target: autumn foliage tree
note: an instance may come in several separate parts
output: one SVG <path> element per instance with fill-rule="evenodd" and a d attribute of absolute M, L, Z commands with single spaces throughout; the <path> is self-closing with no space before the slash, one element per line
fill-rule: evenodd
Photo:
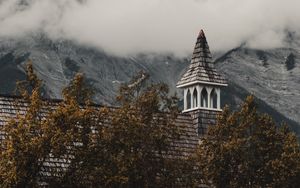
<path fill-rule="evenodd" d="M 33 68 L 31 63 L 27 63 L 27 80 L 17 83 L 17 91 L 21 96 L 21 98 L 16 98 L 14 103 L 11 104 L 18 110 L 16 116 L 9 119 L 8 123 L 1 128 L 1 132 L 5 133 L 4 140 L 1 141 L 0 154 L 0 181 L 1 187 L 36 187 L 37 185 L 39 174 L 46 158 L 50 151 L 49 143 L 48 141 L 49 137 L 44 134 L 48 128 L 45 124 L 45 122 L 42 117 L 43 115 L 43 110 L 45 106 L 41 98 L 42 83 L 33 72 Z"/>
<path fill-rule="evenodd" d="M 163 84 L 157 84 L 145 86 L 147 75 L 142 72 L 129 83 L 121 87 L 119 96 L 117 98 L 120 105 L 118 108 L 102 108 L 102 114 L 94 113 L 96 118 L 100 122 L 88 124 L 93 127 L 98 127 L 94 133 L 90 131 L 84 134 L 86 137 L 90 132 L 90 142 L 80 150 L 81 155 L 77 155 L 79 150 L 75 151 L 75 158 L 68 169 L 65 177 L 57 184 L 68 186 L 117 187 L 168 187 L 177 185 L 183 182 L 182 172 L 188 168 L 185 164 L 190 164 L 188 160 L 170 157 L 171 147 L 172 142 L 180 137 L 180 131 L 175 124 L 175 119 L 178 113 L 177 104 L 177 97 L 168 97 L 168 88 Z"/>
<path fill-rule="evenodd" d="M 63 187 L 96 187 L 103 184 L 105 171 L 104 166 L 107 160 L 105 159 L 110 157 L 106 154 L 105 129 L 102 123 L 107 114 L 107 110 L 105 107 L 95 106 L 92 102 L 92 91 L 87 85 L 82 74 L 76 74 L 73 79 L 67 87 L 63 89 L 63 99 L 57 106 L 54 111 L 50 112 L 47 121 L 52 128 L 48 134 L 51 134 L 51 142 L 52 154 L 55 158 L 68 159 L 69 162 L 64 172 L 59 176 L 48 179 L 48 184 L 52 187 L 62 186 Z"/>
<path fill-rule="evenodd" d="M 85 165 L 82 161 L 84 161 L 90 148 L 96 140 L 92 140 L 92 129 L 97 125 L 103 111 L 102 109 L 93 107 L 91 102 L 92 92 L 86 85 L 82 74 L 77 74 L 67 87 L 63 91 L 63 100 L 57 101 L 42 98 L 42 81 L 38 79 L 34 71 L 30 61 L 26 67 L 27 79 L 17 83 L 17 93 L 21 97 L 16 97 L 13 105 L 15 110 L 16 116 L 9 119 L 8 123 L 3 126 L 0 130 L 5 134 L 5 138 L 1 141 L 0 156 L 0 181 L 1 187 L 37 187 L 44 183 L 54 187 L 65 181 L 69 183 L 66 178 L 70 174 L 76 170 L 76 172 Z M 42 174 L 45 167 L 45 162 L 49 162 L 49 158 L 63 159 L 70 162 L 51 169 L 52 177 L 44 179 Z M 87 181 L 77 178 L 76 182 L 86 183 Z M 67 166 L 69 167 L 67 171 L 61 170 Z"/>
<path fill-rule="evenodd" d="M 241 109 L 235 112 L 231 112 L 227 106 L 218 118 L 217 125 L 211 126 L 206 137 L 204 137 L 197 151 L 197 157 L 199 169 L 205 174 L 207 184 L 217 187 L 299 187 L 300 183 L 300 151 L 296 136 L 285 125 L 277 127 L 271 117 L 265 114 L 261 114 L 257 112 L 257 108 L 253 96 L 249 96 L 241 106 Z"/>
<path fill-rule="evenodd" d="M 37 77 L 30 62 L 27 66 L 27 80 L 18 83 L 17 92 L 21 97 L 15 98 L 13 117 L 9 118 L 8 123 L 2 126 L 0 131 L 5 138 L 1 140 L 0 155 L 0 187 L 37 187 L 44 184 L 50 187 L 196 187 L 204 184 L 216 187 L 298 187 L 300 177 L 300 156 L 299 145 L 295 135 L 285 126 L 277 127 L 269 116 L 258 113 L 252 96 L 248 97 L 239 111 L 232 112 L 226 107 L 219 117 L 216 125 L 210 127 L 208 133 L 202 140 L 194 157 L 175 157 L 173 143 L 179 140 L 184 133 L 175 123 L 178 113 L 177 104 L 179 100 L 175 97 L 170 97 L 168 87 L 164 84 L 152 84 L 147 83 L 148 74 L 141 72 L 128 83 L 121 86 L 117 99 L 119 106 L 114 108 L 96 105 L 92 103 L 93 92 L 86 82 L 82 74 L 76 74 L 67 87 L 62 92 L 63 99 L 54 101 L 42 98 L 42 82 Z M 50 162 L 62 160 L 63 163 L 47 166 Z M 44 174 L 50 172 L 50 177 Z"/>
<path fill-rule="evenodd" d="M 180 131 L 175 124 L 175 119 L 178 115 L 177 102 L 177 97 L 169 97 L 167 85 L 161 84 L 156 84 L 146 85 L 147 75 L 142 72 L 128 84 L 121 87 L 118 99 L 121 107 L 116 109 L 112 112 L 111 126 L 108 127 L 109 137 L 109 144 L 108 151 L 112 157 L 111 162 L 113 165 L 110 171 L 112 178 L 111 186 L 136 187 L 161 187 L 170 186 L 176 182 L 176 179 L 170 180 L 173 172 L 175 172 L 170 169 L 175 168 L 175 161 L 166 156 L 170 156 L 171 142 L 180 138 Z M 177 174 L 177 179 L 179 174 Z"/>
<path fill-rule="evenodd" d="M 1 187 L 37 187 L 43 184 L 53 187 L 166 187 L 191 184 L 190 177 L 188 173 L 193 167 L 188 159 L 171 157 L 171 146 L 173 141 L 180 138 L 181 133 L 174 123 L 178 113 L 176 97 L 169 97 L 167 85 L 161 84 L 155 84 L 145 85 L 148 76 L 144 73 L 139 73 L 130 83 L 122 85 L 118 98 L 120 106 L 116 108 L 101 107 L 92 103 L 93 92 L 86 84 L 82 74 L 76 74 L 74 78 L 62 93 L 63 99 L 59 101 L 47 100 L 42 98 L 42 83 L 35 74 L 31 62 L 27 66 L 27 80 L 18 84 L 18 92 L 21 96 L 15 103 L 17 117 L 12 117 L 9 121 L 1 130 L 5 135 L 5 139 L 1 141 L 0 156 L 0 181 Z M 65 164 L 55 165 L 51 167 L 45 167 L 45 164 L 49 164 L 50 159 L 54 160 L 63 160 Z M 42 173 L 47 173 L 47 169 L 51 168 L 51 176 L 45 177 Z"/>

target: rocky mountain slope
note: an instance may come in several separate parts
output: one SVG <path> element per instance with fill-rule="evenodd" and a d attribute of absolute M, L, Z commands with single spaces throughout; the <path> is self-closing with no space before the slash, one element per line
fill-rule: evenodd
<path fill-rule="evenodd" d="M 260 50 L 245 48 L 237 48 L 228 52 L 220 58 L 216 60 L 219 70 L 229 78 L 231 82 L 232 82 L 251 93 L 287 117 L 297 122 L 300 122 L 300 50 L 293 48 L 281 48 L 262 51 Z"/>
<path fill-rule="evenodd" d="M 31 59 L 40 78 L 44 81 L 46 94 L 50 97 L 55 98 L 61 98 L 61 88 L 67 84 L 76 72 L 80 72 L 84 73 L 88 81 L 95 89 L 96 94 L 95 99 L 98 103 L 115 105 L 114 99 L 120 84 L 129 81 L 131 77 L 141 70 L 148 72 L 151 76 L 151 81 L 156 82 L 164 82 L 169 85 L 172 93 L 176 92 L 176 83 L 186 67 L 188 66 L 189 62 L 188 58 L 178 58 L 170 54 L 142 54 L 123 58 L 109 55 L 103 51 L 80 45 L 70 41 L 52 41 L 42 35 L 38 35 L 17 40 L 0 39 L 0 93 L 5 94 L 9 94 L 13 92 L 16 80 L 21 80 L 25 78 L 24 69 L 24 65 L 27 60 Z M 243 47 L 239 47 L 221 55 L 216 61 L 217 69 L 225 75 L 229 80 L 229 87 L 224 90 L 223 95 L 223 103 L 231 104 L 234 108 L 248 94 L 253 93 L 259 100 L 261 110 L 272 114 L 278 122 L 283 120 L 289 123 L 296 132 L 300 133 L 300 61 L 300 48 L 295 47 L 267 50 L 263 51 Z M 177 91 L 179 96 L 182 96 L 181 91 Z"/>
<path fill-rule="evenodd" d="M 113 104 L 116 94 L 121 83 L 128 82 L 132 76 L 141 70 L 143 70 L 150 74 L 152 82 L 164 82 L 170 85 L 171 91 L 174 94 L 176 82 L 180 74 L 188 64 L 188 60 L 179 59 L 171 55 L 149 54 L 142 54 L 135 56 L 123 58 L 109 55 L 102 51 L 87 47 L 81 46 L 69 41 L 58 41 L 54 42 L 42 36 L 36 36 L 33 38 L 29 37 L 18 41 L 12 40 L 4 40 L 0 41 L 0 86 L 0 93 L 10 93 L 14 90 L 16 80 L 21 80 L 25 78 L 24 69 L 24 65 L 27 60 L 31 59 L 35 69 L 40 77 L 44 82 L 46 91 L 48 96 L 54 98 L 60 98 L 63 86 L 67 85 L 76 72 L 83 72 L 89 83 L 95 88 L 96 98 L 97 102 L 105 104 Z"/>

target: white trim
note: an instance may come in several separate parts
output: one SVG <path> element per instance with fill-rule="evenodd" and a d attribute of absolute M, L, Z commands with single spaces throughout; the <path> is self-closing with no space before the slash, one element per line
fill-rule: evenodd
<path fill-rule="evenodd" d="M 183 113 L 192 111 L 200 109 L 200 110 L 204 110 L 215 111 L 222 112 L 222 109 L 209 108 L 201 107 L 195 107 L 197 108 L 193 108 L 181 111 L 183 112 Z"/>
<path fill-rule="evenodd" d="M 185 88 L 184 89 L 184 110 L 188 109 L 187 108 L 187 100 L 186 102 L 187 90 L 189 89 Z"/>
<path fill-rule="evenodd" d="M 217 94 L 217 108 L 220 109 L 221 107 L 220 108 L 221 104 L 221 89 L 220 88 L 216 88 Z"/>
<path fill-rule="evenodd" d="M 198 81 L 194 81 L 189 83 L 178 85 L 175 87 L 180 88 L 188 86 L 195 84 L 199 84 L 198 83 L 202 84 L 213 85 L 224 86 L 228 86 L 228 84 L 224 84 L 212 82 Z"/>
<path fill-rule="evenodd" d="M 202 86 L 197 85 L 196 87 L 198 90 L 198 94 L 197 99 L 198 97 L 197 101 L 198 99 L 197 103 L 198 102 L 197 106 L 200 107 L 201 105 L 201 92 L 203 88 Z"/>
<path fill-rule="evenodd" d="M 208 102 L 207 106 L 209 107 L 207 108 L 212 108 L 211 103 L 211 93 L 213 89 L 213 87 L 209 87 L 208 85 L 207 90 L 207 95 L 208 93 L 207 101 L 208 99 L 207 103 Z"/>

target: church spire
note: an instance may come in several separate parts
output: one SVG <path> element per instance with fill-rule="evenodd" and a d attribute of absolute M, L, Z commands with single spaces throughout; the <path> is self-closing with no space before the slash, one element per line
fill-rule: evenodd
<path fill-rule="evenodd" d="M 184 109 L 187 110 L 202 108 L 207 109 L 215 109 L 220 110 L 220 87 L 227 86 L 227 82 L 217 71 L 214 66 L 214 62 L 212 62 L 212 58 L 206 38 L 203 30 L 200 30 L 192 56 L 191 63 L 186 71 L 178 82 L 177 85 L 178 88 L 184 88 Z"/>
<path fill-rule="evenodd" d="M 202 61 L 202 66 L 205 67 L 213 67 L 212 60 L 211 61 L 212 57 L 209 48 L 208 44 L 207 43 L 205 35 L 203 30 L 201 29 L 198 36 L 194 50 L 193 54 L 192 59 L 195 59 L 200 58 L 201 63 Z"/>
<path fill-rule="evenodd" d="M 219 74 L 217 72 L 214 67 L 214 63 L 212 62 L 212 58 L 206 38 L 203 30 L 202 29 L 199 33 L 194 50 L 191 61 L 191 63 L 185 74 L 182 77 L 177 84 L 177 87 L 182 87 L 196 83 L 203 83 L 213 85 L 219 85 L 226 86 L 227 84 L 226 80 Z"/>

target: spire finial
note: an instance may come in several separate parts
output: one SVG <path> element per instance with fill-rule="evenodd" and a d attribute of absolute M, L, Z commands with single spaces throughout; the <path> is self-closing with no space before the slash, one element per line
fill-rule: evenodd
<path fill-rule="evenodd" d="M 197 37 L 201 38 L 205 38 L 205 35 L 203 29 L 201 29 L 199 33 L 199 36 Z"/>

